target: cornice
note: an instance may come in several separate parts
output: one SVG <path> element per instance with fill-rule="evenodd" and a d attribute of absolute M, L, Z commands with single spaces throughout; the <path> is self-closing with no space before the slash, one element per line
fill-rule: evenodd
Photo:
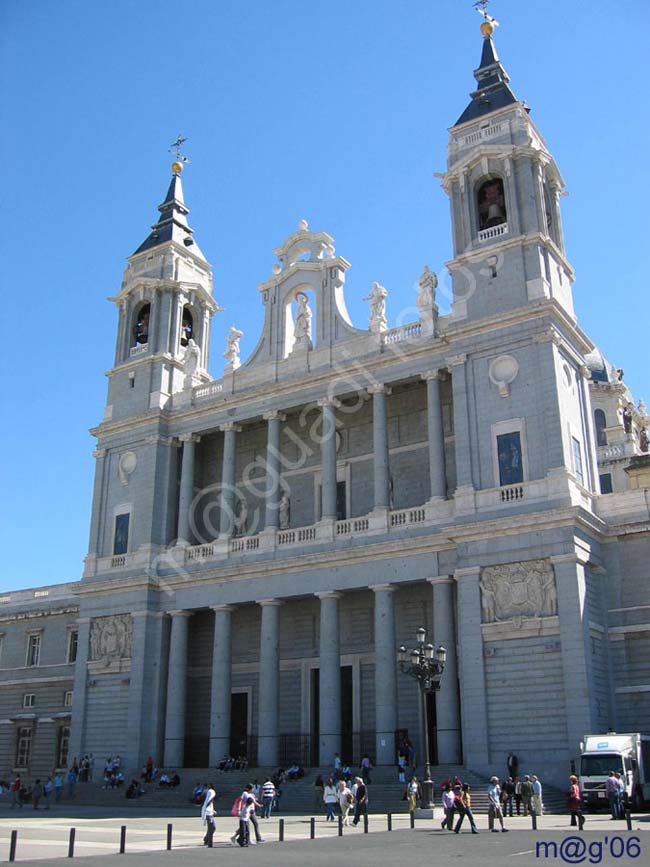
<path fill-rule="evenodd" d="M 0 623 L 19 621 L 71 614 L 78 614 L 79 610 L 79 606 L 69 605 L 67 606 L 62 606 L 45 609 L 38 609 L 26 611 L 19 611 L 0 613 Z M 13 604 L 19 604 L 19 599 L 18 601 Z"/>
<path fill-rule="evenodd" d="M 553 254 L 562 264 L 572 282 L 575 280 L 575 274 L 570 263 L 551 237 L 540 232 L 522 233 L 515 235 L 504 236 L 504 239 L 493 243 L 486 247 L 479 247 L 460 254 L 444 263 L 451 272 L 454 266 L 461 266 L 478 261 L 484 261 L 487 255 L 491 254 L 495 251 L 508 249 L 522 245 L 541 244 L 549 248 Z"/>

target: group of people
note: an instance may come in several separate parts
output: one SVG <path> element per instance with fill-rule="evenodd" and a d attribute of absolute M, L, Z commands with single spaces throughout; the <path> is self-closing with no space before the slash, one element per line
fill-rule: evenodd
<path fill-rule="evenodd" d="M 610 808 L 610 811 L 612 819 L 625 819 L 625 810 L 626 790 L 625 781 L 621 772 L 611 770 L 609 773 L 605 786 Z"/>
<path fill-rule="evenodd" d="M 20 810 L 26 804 L 32 804 L 34 810 L 38 810 L 42 800 L 45 810 L 49 810 L 52 796 L 56 801 L 60 800 L 63 787 L 63 778 L 59 773 L 54 777 L 48 776 L 44 783 L 38 777 L 32 786 L 26 785 L 18 774 L 12 783 L 1 783 L 2 791 L 6 788 L 9 792 L 11 810 L 18 806 Z"/>
<path fill-rule="evenodd" d="M 261 833 L 256 813 L 256 808 L 263 809 L 264 818 L 269 818 L 275 792 L 275 787 L 271 779 L 267 779 L 262 787 L 248 784 L 242 793 L 232 804 L 231 815 L 238 819 L 238 827 L 230 839 L 232 844 L 244 847 L 266 842 Z M 201 817 L 206 828 L 203 840 L 203 844 L 209 848 L 213 848 L 213 839 L 216 828 L 216 789 L 213 783 L 207 783 L 203 789 L 203 800 L 201 810 Z M 250 833 L 250 824 L 254 830 L 254 838 Z M 260 794 L 263 799 L 263 803 L 259 801 Z M 194 791 L 198 794 L 198 784 Z"/>
<path fill-rule="evenodd" d="M 352 825 L 358 825 L 362 815 L 367 815 L 368 801 L 368 785 L 362 777 L 356 776 L 350 786 L 348 780 L 342 779 L 336 781 L 333 777 L 329 777 L 323 786 L 323 793 L 322 797 L 325 808 L 327 821 L 335 822 L 335 814 L 341 814 L 345 826 L 349 826 L 349 813 L 353 812 Z"/>
<path fill-rule="evenodd" d="M 228 770 L 248 770 L 248 757 L 240 755 L 236 757 L 225 755 L 224 756 L 217 766 L 219 770 L 227 771 Z"/>

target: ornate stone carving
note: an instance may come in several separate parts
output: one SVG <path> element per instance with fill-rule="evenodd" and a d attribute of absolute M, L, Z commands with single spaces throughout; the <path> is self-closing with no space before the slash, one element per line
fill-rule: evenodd
<path fill-rule="evenodd" d="M 509 387 L 519 373 L 519 365 L 516 359 L 510 355 L 502 355 L 492 360 L 489 367 L 489 379 L 498 387 L 500 395 L 505 398 L 509 396 Z"/>
<path fill-rule="evenodd" d="M 200 349 L 192 338 L 190 338 L 186 347 L 183 360 L 184 382 L 184 388 L 190 388 L 200 383 L 200 378 L 198 374 L 201 353 Z"/>
<path fill-rule="evenodd" d="M 232 325 L 226 339 L 226 350 L 222 356 L 227 360 L 226 371 L 233 371 L 239 368 L 240 364 L 240 342 L 243 332 Z"/>
<path fill-rule="evenodd" d="M 132 616 L 128 613 L 103 617 L 93 618 L 90 627 L 90 661 L 102 661 L 107 665 L 120 659 L 130 658 L 132 653 Z"/>
<path fill-rule="evenodd" d="M 537 618 L 557 615 L 557 593 L 553 566 L 549 560 L 532 560 L 522 562 L 485 567 L 481 571 L 480 583 L 482 607 L 482 622 L 491 623 L 512 620 L 520 624 L 524 618 Z"/>
<path fill-rule="evenodd" d="M 378 334 L 386 330 L 387 325 L 386 312 L 386 304 L 387 290 L 377 282 L 373 282 L 370 294 L 362 299 L 370 302 L 369 330 L 374 334 Z"/>
<path fill-rule="evenodd" d="M 435 293 L 438 283 L 438 279 L 436 274 L 430 270 L 429 266 L 425 265 L 418 282 L 418 292 L 416 300 L 424 333 L 429 336 L 433 336 L 435 333 L 437 320 L 439 311 L 436 302 L 436 297 Z"/>
<path fill-rule="evenodd" d="M 286 490 L 284 490 L 279 505 L 279 526 L 280 530 L 285 530 L 289 528 L 290 524 L 290 508 L 291 510 L 290 498 Z"/>
<path fill-rule="evenodd" d="M 128 485 L 130 476 L 132 475 L 136 468 L 137 464 L 137 457 L 134 451 L 126 451 L 120 455 L 118 463 L 118 474 L 120 482 L 124 486 Z"/>

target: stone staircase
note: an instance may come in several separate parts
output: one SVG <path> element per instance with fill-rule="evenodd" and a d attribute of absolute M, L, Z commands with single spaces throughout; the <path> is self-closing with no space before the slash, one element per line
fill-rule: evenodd
<path fill-rule="evenodd" d="M 247 783 L 257 781 L 261 784 L 274 769 L 260 767 L 242 771 L 216 771 L 212 769 L 187 768 L 177 770 L 182 780 L 177 789 L 162 789 L 155 784 L 145 784 L 146 794 L 137 799 L 125 799 L 125 789 L 105 790 L 97 783 L 78 784 L 75 804 L 125 809 L 172 810 L 186 809 L 190 811 L 198 809 L 190 803 L 190 794 L 197 782 L 213 782 L 217 792 L 217 807 L 219 815 L 228 815 L 233 801 L 243 790 Z M 326 780 L 331 773 L 331 768 L 307 768 L 303 779 L 283 785 L 280 798 L 279 815 L 297 814 L 308 815 L 324 814 L 322 800 L 314 785 L 319 774 Z M 406 785 L 398 782 L 397 769 L 392 767 L 372 768 L 369 789 L 369 813 L 403 813 L 409 811 L 407 802 L 403 797 Z M 432 766 L 432 777 L 434 781 L 434 801 L 438 807 L 441 803 L 441 783 L 456 776 L 471 786 L 473 812 L 479 814 L 487 812 L 487 791 L 489 783 L 487 778 L 461 766 L 451 765 Z M 566 794 L 545 785 L 543 798 L 546 813 L 560 813 L 566 811 Z M 418 768 L 415 773 L 420 781 L 424 778 L 424 768 Z M 132 776 L 125 773 L 127 783 Z"/>

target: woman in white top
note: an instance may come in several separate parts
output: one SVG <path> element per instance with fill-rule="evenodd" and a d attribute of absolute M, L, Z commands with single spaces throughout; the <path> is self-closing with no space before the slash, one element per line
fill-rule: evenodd
<path fill-rule="evenodd" d="M 354 800 L 352 793 L 343 780 L 339 782 L 337 795 L 343 819 L 343 825 L 348 826 L 348 815 Z"/>
<path fill-rule="evenodd" d="M 331 777 L 328 779 L 324 787 L 323 798 L 326 810 L 326 820 L 334 822 L 334 811 L 335 805 L 338 799 L 336 788 Z"/>
<path fill-rule="evenodd" d="M 203 841 L 204 845 L 211 848 L 213 847 L 213 836 L 215 831 L 214 804 L 216 793 L 213 784 L 210 783 L 206 789 L 205 796 L 201 811 L 201 817 L 204 824 L 206 824 L 206 832 Z"/>

